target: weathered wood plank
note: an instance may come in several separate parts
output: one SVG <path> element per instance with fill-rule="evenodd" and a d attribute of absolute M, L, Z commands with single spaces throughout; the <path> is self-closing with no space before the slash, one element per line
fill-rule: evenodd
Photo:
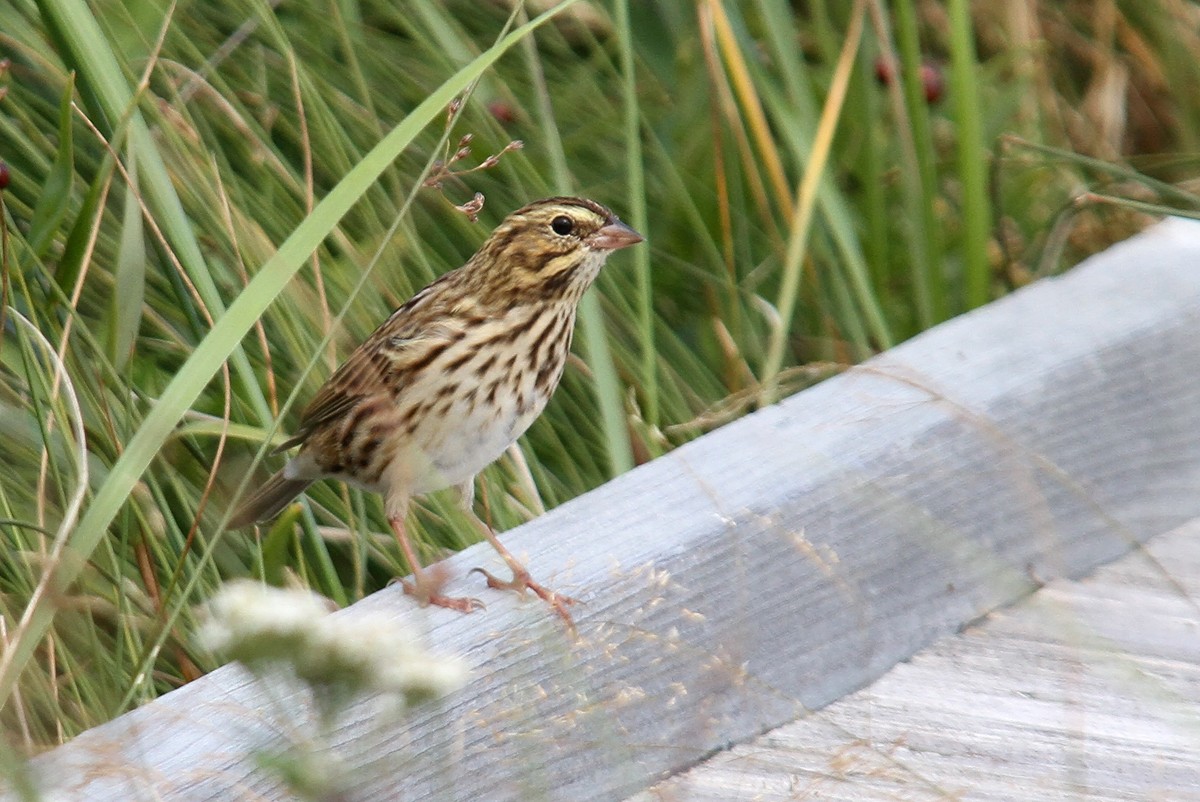
<path fill-rule="evenodd" d="M 480 595 L 490 607 L 470 618 L 439 610 L 419 611 L 396 591 L 377 594 L 343 614 L 373 609 L 424 623 L 436 647 L 463 654 L 476 671 L 472 684 L 441 707 L 421 710 L 402 726 L 384 720 L 363 703 L 335 735 L 354 800 L 614 799 L 624 797 L 730 743 L 747 739 L 862 687 L 933 640 L 1031 591 L 1030 571 L 1043 579 L 1084 574 L 1146 538 L 1200 514 L 1200 389 L 1200 226 L 1174 221 L 1106 252 L 1064 277 L 1044 282 L 923 335 L 867 364 L 692 443 L 504 536 L 513 551 L 528 554 L 532 573 L 580 599 L 580 641 L 572 644 L 542 605 L 479 589 L 465 570 L 496 561 L 486 549 L 472 548 L 449 561 L 459 577 L 449 590 Z M 313 727 L 305 700 L 294 695 L 271 700 L 237 668 L 226 668 L 88 734 L 35 762 L 42 783 L 61 799 L 277 799 L 280 790 L 246 755 L 252 749 L 309 733 Z"/>
<path fill-rule="evenodd" d="M 814 714 L 718 754 L 696 767 L 632 798 L 628 802 L 696 802 L 826 800 L 830 802 L 913 801 L 1030 802 L 1180 800 L 1200 798 L 1200 521 L 1196 520 L 1080 581 L 1056 580 L 1019 605 L 997 613 L 959 636 L 946 638 L 893 669 L 876 682 Z"/>

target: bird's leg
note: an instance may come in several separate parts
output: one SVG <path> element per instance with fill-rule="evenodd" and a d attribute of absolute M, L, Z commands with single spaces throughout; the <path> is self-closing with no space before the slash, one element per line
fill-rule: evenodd
<path fill-rule="evenodd" d="M 441 583 L 422 567 L 407 536 L 404 515 L 389 515 L 389 522 L 403 553 L 413 572 L 413 581 L 399 580 L 406 594 L 415 597 L 422 606 L 431 605 L 444 607 L 466 613 L 483 608 L 483 603 L 476 599 L 464 597 L 449 597 L 438 592 Z"/>
<path fill-rule="evenodd" d="M 498 539 L 489 523 L 485 522 L 473 510 L 473 485 L 469 482 L 459 488 L 465 512 L 484 537 L 499 554 L 512 572 L 512 579 L 508 581 L 501 580 L 483 568 L 474 568 L 471 572 L 478 572 L 485 577 L 489 587 L 494 589 L 513 590 L 522 593 L 527 589 L 533 592 L 552 607 L 557 614 L 563 619 L 573 633 L 575 630 L 574 621 L 566 606 L 577 603 L 575 599 L 551 590 L 533 580 L 527 569 Z"/>

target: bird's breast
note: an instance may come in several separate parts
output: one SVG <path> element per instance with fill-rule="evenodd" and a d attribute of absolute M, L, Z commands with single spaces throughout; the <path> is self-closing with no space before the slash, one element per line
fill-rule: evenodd
<path fill-rule="evenodd" d="M 574 316 L 574 307 L 544 307 L 536 309 L 517 308 L 479 325 L 433 362 L 421 378 L 402 393 L 397 403 L 398 416 L 406 422 L 399 430 L 408 433 L 396 447 L 397 468 L 407 476 L 411 494 L 421 494 L 468 481 L 497 458 L 528 429 L 545 408 L 561 378 L 569 350 Z"/>

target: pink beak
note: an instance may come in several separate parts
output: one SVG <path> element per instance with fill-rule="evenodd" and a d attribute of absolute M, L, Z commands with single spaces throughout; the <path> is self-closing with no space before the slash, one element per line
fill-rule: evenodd
<path fill-rule="evenodd" d="M 642 242 L 644 238 L 637 232 L 622 222 L 613 217 L 609 223 L 598 230 L 588 240 L 589 244 L 593 249 L 604 250 L 614 250 L 626 247 Z"/>

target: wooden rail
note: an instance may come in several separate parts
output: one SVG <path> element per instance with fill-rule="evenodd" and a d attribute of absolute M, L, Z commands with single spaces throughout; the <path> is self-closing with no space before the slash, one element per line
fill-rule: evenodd
<path fill-rule="evenodd" d="M 572 642 L 544 605 L 481 588 L 467 569 L 497 562 L 485 546 L 452 557 L 452 591 L 480 595 L 489 608 L 472 616 L 415 608 L 412 601 L 389 589 L 340 614 L 382 610 L 424 627 L 434 648 L 463 655 L 474 671 L 468 688 L 399 722 L 386 718 L 368 701 L 353 708 L 333 737 L 352 800 L 619 800 L 729 744 L 741 741 L 839 699 L 939 638 L 1055 577 L 1081 575 L 1200 513 L 1200 225 L 1173 220 L 1090 260 L 1064 277 L 1046 280 L 971 314 L 953 320 L 849 372 L 707 435 L 503 536 L 515 553 L 527 556 L 534 575 L 581 599 L 578 642 Z M 250 759 L 250 753 L 312 735 L 311 710 L 301 694 L 276 694 L 229 666 L 91 732 L 35 761 L 34 771 L 54 799 L 284 799 L 277 782 Z"/>
<path fill-rule="evenodd" d="M 1056 579 L 1019 603 L 990 615 L 955 636 L 943 638 L 867 686 L 810 715 L 721 752 L 625 802 L 809 802 L 1065 802 L 1158 802 L 1200 799 L 1200 637 L 1200 519 L 1196 519 L 1078 580 Z"/>

